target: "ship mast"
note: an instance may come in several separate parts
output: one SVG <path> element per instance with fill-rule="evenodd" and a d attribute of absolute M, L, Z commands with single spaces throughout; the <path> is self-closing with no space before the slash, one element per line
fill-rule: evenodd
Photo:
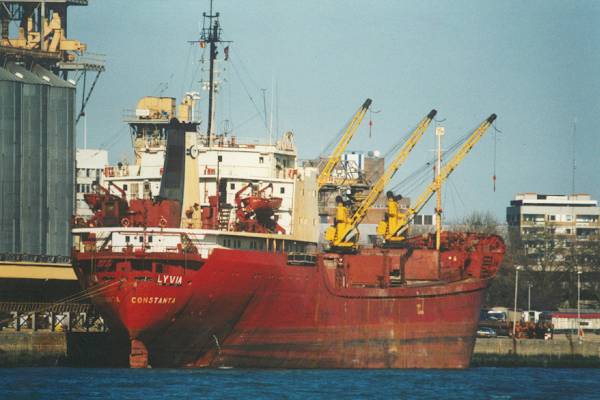
<path fill-rule="evenodd" d="M 208 123 L 207 131 L 208 141 L 208 146 L 211 147 L 214 134 L 215 124 L 215 105 L 216 101 L 215 90 L 215 63 L 218 53 L 217 48 L 217 44 L 222 43 L 228 43 L 231 41 L 221 41 L 221 30 L 219 22 L 219 12 L 213 13 L 212 0 L 211 0 L 209 13 L 203 13 L 204 22 L 201 34 L 201 39 L 200 43 L 203 48 L 207 42 L 209 45 L 209 86 Z"/>

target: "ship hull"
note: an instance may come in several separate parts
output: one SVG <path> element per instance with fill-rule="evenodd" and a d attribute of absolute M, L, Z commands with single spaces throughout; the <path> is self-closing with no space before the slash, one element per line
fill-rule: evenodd
<path fill-rule="evenodd" d="M 388 254 L 362 257 L 349 255 L 330 260 L 321 255 L 314 265 L 290 265 L 285 254 L 250 251 L 215 249 L 198 270 L 186 276 L 181 286 L 156 286 L 154 278 L 142 281 L 125 278 L 123 285 L 95 298 L 98 308 L 106 313 L 108 321 L 121 321 L 116 325 L 127 331 L 142 361 L 132 362 L 132 366 L 177 367 L 358 368 L 468 368 L 472 354 L 481 301 L 490 278 L 466 277 L 449 282 L 442 280 L 431 282 L 424 281 L 395 287 L 380 279 L 401 256 Z M 362 271 L 358 277 L 364 284 L 339 279 L 344 269 L 348 278 L 349 266 Z M 82 283 L 90 282 L 86 274 L 80 272 Z M 438 256 L 434 249 L 426 253 Z M 416 266 L 426 270 L 428 265 Z"/>

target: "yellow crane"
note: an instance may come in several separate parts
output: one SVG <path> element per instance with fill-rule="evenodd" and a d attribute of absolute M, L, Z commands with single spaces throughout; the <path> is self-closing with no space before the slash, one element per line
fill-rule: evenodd
<path fill-rule="evenodd" d="M 372 102 L 372 99 L 367 99 L 354 115 L 347 127 L 340 141 L 336 146 L 323 169 L 317 178 L 318 190 L 327 184 L 334 169 L 339 162 L 344 152 L 355 133 L 363 118 Z"/>
<path fill-rule="evenodd" d="M 361 202 L 352 216 L 348 216 L 348 211 L 340 195 L 336 199 L 336 216 L 335 225 L 328 228 L 325 235 L 325 239 L 329 241 L 330 248 L 342 251 L 351 251 L 357 249 L 358 234 L 350 235 L 362 221 L 366 215 L 368 210 L 375 202 L 401 165 L 403 165 L 411 151 L 421 138 L 438 111 L 432 109 L 429 114 L 424 118 L 420 122 L 404 144 L 388 167 L 373 186 L 367 195 Z"/>
<path fill-rule="evenodd" d="M 412 217 L 419 212 L 435 192 L 439 190 L 442 184 L 460 163 L 481 138 L 497 117 L 496 114 L 492 114 L 475 130 L 452 158 L 441 169 L 432 183 L 421 193 L 412 206 L 405 212 L 399 212 L 397 203 L 393 197 L 388 196 L 388 205 L 387 220 L 380 222 L 377 229 L 377 234 L 383 236 L 385 245 L 392 245 L 406 239 L 400 234 L 405 231 Z M 438 214 L 438 219 L 441 210 L 435 210 Z"/>

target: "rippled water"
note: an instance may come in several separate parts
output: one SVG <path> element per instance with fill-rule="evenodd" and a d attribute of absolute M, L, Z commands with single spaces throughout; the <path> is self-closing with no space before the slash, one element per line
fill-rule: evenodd
<path fill-rule="evenodd" d="M 35 368 L 16 368 L 12 369 L 0 369 L 0 399 L 6 399 L 161 399 L 172 398 L 259 399 L 263 398 L 286 399 L 343 399 L 348 398 L 395 399 L 600 399 L 600 370 L 591 369 L 497 368 L 475 368 L 463 371 L 371 370 L 175 370 L 161 369 L 134 370 L 124 369 Z"/>

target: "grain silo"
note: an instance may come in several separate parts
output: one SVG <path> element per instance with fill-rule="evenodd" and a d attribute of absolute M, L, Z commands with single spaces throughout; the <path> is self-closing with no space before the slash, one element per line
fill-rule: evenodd
<path fill-rule="evenodd" d="M 20 246 L 17 239 L 20 231 L 20 221 L 18 217 L 20 206 L 20 190 L 19 186 L 20 178 L 19 170 L 20 154 L 18 142 L 20 138 L 21 95 L 22 85 L 15 76 L 6 69 L 0 68 L 0 253 L 15 253 Z"/>
<path fill-rule="evenodd" d="M 104 69 L 103 64 L 84 56 L 86 45 L 67 37 L 67 7 L 74 5 L 88 5 L 86 0 L 55 0 L 51 2 L 15 1 L 1 2 L 0 14 L 0 260 L 47 260 L 49 256 L 69 257 L 71 248 L 71 219 L 74 212 L 75 150 L 75 128 L 77 115 L 83 115 L 84 107 L 100 74 Z M 76 110 L 76 82 L 79 77 L 83 83 L 82 103 L 81 110 Z M 88 71 L 96 71 L 96 78 L 86 94 L 85 82 Z M 67 80 L 69 74 L 75 75 L 72 80 Z"/>

